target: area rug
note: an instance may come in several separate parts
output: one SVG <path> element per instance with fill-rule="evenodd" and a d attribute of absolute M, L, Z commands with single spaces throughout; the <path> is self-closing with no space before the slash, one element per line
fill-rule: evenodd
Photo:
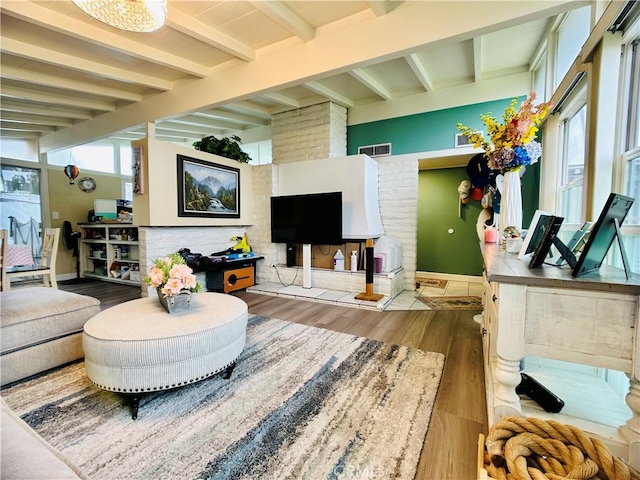
<path fill-rule="evenodd" d="M 379 342 L 326 330 L 257 316 L 249 319 L 246 345 L 230 380 L 224 380 L 221 375 L 175 390 L 150 394 L 141 401 L 138 419 L 134 421 L 119 395 L 97 389 L 85 377 L 83 363 L 78 363 L 3 390 L 2 395 L 15 412 L 93 479 L 265 479 L 414 478 L 444 365 L 444 355 Z"/>
<path fill-rule="evenodd" d="M 420 296 L 417 298 L 433 310 L 474 310 L 483 309 L 481 297 L 477 296 Z"/>
<path fill-rule="evenodd" d="M 416 277 L 415 282 L 422 287 L 440 288 L 443 289 L 447 287 L 448 281 L 446 280 L 429 278 L 418 274 Z"/>

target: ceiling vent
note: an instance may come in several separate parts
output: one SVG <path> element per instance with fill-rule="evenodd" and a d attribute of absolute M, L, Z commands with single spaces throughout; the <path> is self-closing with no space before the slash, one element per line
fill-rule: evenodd
<path fill-rule="evenodd" d="M 391 155 L 391 143 L 387 143 L 383 144 L 365 146 L 358 147 L 358 154 L 365 154 L 370 157 L 374 157 L 385 156 Z"/>
<path fill-rule="evenodd" d="M 461 133 L 459 133 L 455 135 L 455 137 L 454 144 L 455 148 L 459 148 L 471 146 L 473 145 L 467 136 Z M 484 132 L 482 131 L 476 131 L 472 133 L 477 133 L 484 137 Z"/>

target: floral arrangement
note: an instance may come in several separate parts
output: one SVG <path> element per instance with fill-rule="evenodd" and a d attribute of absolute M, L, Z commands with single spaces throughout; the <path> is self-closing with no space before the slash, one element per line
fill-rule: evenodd
<path fill-rule="evenodd" d="M 203 289 L 197 281 L 192 269 L 187 266 L 186 262 L 177 252 L 158 259 L 152 260 L 154 265 L 149 272 L 149 276 L 142 279 L 146 284 L 160 291 L 166 297 L 171 297 L 185 290 L 192 292 L 199 292 Z"/>
<path fill-rule="evenodd" d="M 491 113 L 480 115 L 490 137 L 490 142 L 476 131 L 459 123 L 456 127 L 473 143 L 475 148 L 481 147 L 485 150 L 489 168 L 503 172 L 519 170 L 523 166 L 535 164 L 541 156 L 542 150 L 540 143 L 535 140 L 538 127 L 547 114 L 552 105 L 550 102 L 533 105 L 536 98 L 535 92 L 531 92 L 528 97 L 521 105 L 519 111 L 515 109 L 517 98 L 513 99 L 503 115 L 503 123 L 499 123 Z"/>

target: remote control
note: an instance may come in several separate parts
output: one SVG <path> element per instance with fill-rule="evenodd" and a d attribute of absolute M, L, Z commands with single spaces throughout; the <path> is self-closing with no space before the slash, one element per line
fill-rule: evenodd
<path fill-rule="evenodd" d="M 516 394 L 528 396 L 547 412 L 555 413 L 559 413 L 564 406 L 563 400 L 558 397 L 537 381 L 525 373 L 521 373 L 521 383 L 516 388 Z"/>

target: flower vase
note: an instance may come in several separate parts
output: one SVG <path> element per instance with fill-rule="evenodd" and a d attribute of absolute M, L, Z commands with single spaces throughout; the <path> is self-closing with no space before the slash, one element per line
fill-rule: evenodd
<path fill-rule="evenodd" d="M 508 171 L 503 174 L 504 179 L 502 188 L 500 204 L 499 223 L 499 235 L 502 240 L 505 229 L 510 226 L 516 227 L 520 232 L 522 228 L 522 205 L 521 182 L 519 171 Z"/>
<path fill-rule="evenodd" d="M 165 297 L 161 290 L 157 288 L 156 292 L 160 303 L 169 314 L 178 313 L 190 310 L 191 306 L 192 295 L 192 291 L 185 290 L 173 296 Z"/>

